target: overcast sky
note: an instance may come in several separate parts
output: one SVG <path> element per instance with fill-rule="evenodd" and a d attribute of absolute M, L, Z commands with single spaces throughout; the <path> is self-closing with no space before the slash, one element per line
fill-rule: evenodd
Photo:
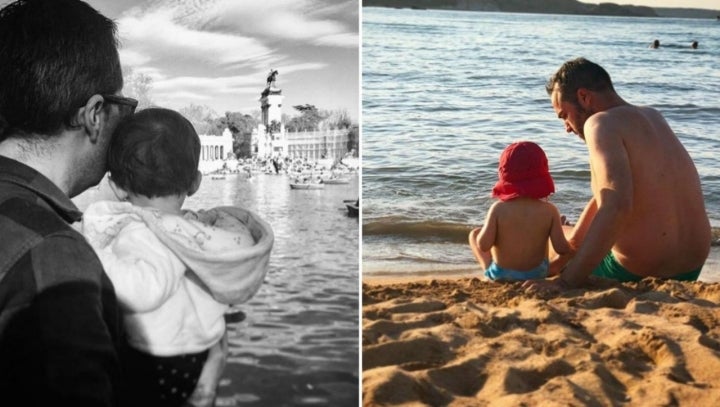
<path fill-rule="evenodd" d="M 309 103 L 326 110 L 344 109 L 356 122 L 359 115 L 359 47 L 358 0 L 86 0 L 89 4 L 117 22 L 122 45 L 120 51 L 121 63 L 153 77 L 151 98 L 157 105 L 177 109 L 194 104 L 208 106 L 221 116 L 227 111 L 251 112 L 259 109 L 260 94 L 266 85 L 266 79 L 271 67 L 278 70 L 276 85 L 284 91 L 283 112 L 294 115 L 293 105 Z"/>

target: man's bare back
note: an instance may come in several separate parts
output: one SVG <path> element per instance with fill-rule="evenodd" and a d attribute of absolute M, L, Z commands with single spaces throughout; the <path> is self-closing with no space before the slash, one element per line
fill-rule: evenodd
<path fill-rule="evenodd" d="M 695 269 L 703 265 L 709 251 L 711 236 L 698 174 L 689 155 L 660 113 L 653 108 L 622 105 L 591 116 L 585 126 L 591 165 L 605 156 L 615 154 L 626 154 L 630 166 L 632 206 L 612 248 L 615 257 L 626 269 L 641 276 L 669 277 Z M 604 150 L 605 144 L 592 142 L 591 138 L 607 137 L 607 132 L 612 132 L 622 143 L 622 151 L 615 152 Z M 599 197 L 604 184 L 592 171 L 593 197 Z"/>

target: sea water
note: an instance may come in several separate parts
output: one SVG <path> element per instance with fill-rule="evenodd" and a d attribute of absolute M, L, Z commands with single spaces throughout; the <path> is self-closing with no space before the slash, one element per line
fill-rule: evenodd
<path fill-rule="evenodd" d="M 490 194 L 497 177 L 497 163 L 502 150 L 513 141 L 526 140 L 538 143 L 546 152 L 557 191 L 550 199 L 570 221 L 575 221 L 591 196 L 590 177 L 586 146 L 575 134 L 565 132 L 562 122 L 556 117 L 545 89 L 546 80 L 567 60 L 582 56 L 603 66 L 609 73 L 619 94 L 629 103 L 656 107 L 665 117 L 692 157 L 700 174 L 708 214 L 714 227 L 720 226 L 720 172 L 717 161 L 720 144 L 720 22 L 713 20 L 553 15 L 376 8 L 363 8 L 362 89 L 362 172 L 363 226 L 362 259 L 363 275 L 441 272 L 478 270 L 467 243 L 468 229 L 481 225 L 492 200 Z M 660 49 L 647 48 L 655 38 L 661 42 Z M 698 40 L 699 49 L 690 49 L 691 41 Z"/>
<path fill-rule="evenodd" d="M 358 176 L 353 174 L 349 184 L 327 185 L 321 190 L 293 190 L 289 188 L 290 178 L 286 175 L 257 174 L 248 179 L 245 174 L 232 174 L 221 180 L 206 175 L 198 192 L 185 201 L 185 209 L 196 210 L 228 205 L 240 206 L 255 212 L 272 226 L 275 238 L 266 279 L 257 294 L 239 308 L 246 316 L 245 320 L 228 324 L 230 355 L 220 385 L 217 406 L 249 406 L 358 405 L 359 370 L 358 312 L 359 230 L 358 219 L 349 217 L 343 200 L 358 199 L 359 189 Z M 94 188 L 74 200 L 82 211 L 91 201 L 113 197 L 104 180 L 98 188 Z"/>

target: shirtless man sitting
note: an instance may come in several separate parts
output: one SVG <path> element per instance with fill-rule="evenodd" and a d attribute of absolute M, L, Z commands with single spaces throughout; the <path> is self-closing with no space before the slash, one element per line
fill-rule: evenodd
<path fill-rule="evenodd" d="M 526 284 L 535 288 L 561 289 L 583 285 L 591 274 L 623 281 L 636 281 L 648 276 L 681 280 L 696 280 L 709 253 L 711 241 L 711 228 L 705 209 L 699 176 L 690 156 L 660 113 L 653 108 L 631 105 L 621 98 L 614 89 L 608 73 L 600 66 L 583 58 L 567 61 L 548 82 L 546 88 L 557 116 L 563 121 L 566 131 L 575 133 L 586 143 L 589 153 L 592 195 L 574 228 L 566 228 L 566 236 L 576 252 L 572 258 L 568 255 L 554 259 L 553 269 L 563 271 L 557 280 Z"/>

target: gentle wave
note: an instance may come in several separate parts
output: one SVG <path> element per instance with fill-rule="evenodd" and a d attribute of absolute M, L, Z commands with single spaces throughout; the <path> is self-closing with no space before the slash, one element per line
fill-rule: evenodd
<path fill-rule="evenodd" d="M 377 218 L 362 225 L 363 238 L 382 237 L 392 237 L 405 239 L 413 241 L 426 241 L 431 240 L 444 242 L 465 244 L 468 240 L 468 234 L 474 228 L 481 227 L 481 224 L 470 224 L 453 222 L 435 221 L 416 221 L 404 216 L 389 217 Z M 712 243 L 713 246 L 720 246 L 720 226 L 713 226 L 711 229 L 713 238 Z M 389 257 L 386 259 L 398 259 L 393 257 Z"/>
<path fill-rule="evenodd" d="M 468 235 L 472 228 L 478 226 L 438 221 L 393 221 L 388 218 L 382 218 L 374 221 L 363 224 L 363 236 L 392 236 L 409 238 L 417 240 L 430 239 L 430 238 L 455 243 L 467 243 Z"/>

